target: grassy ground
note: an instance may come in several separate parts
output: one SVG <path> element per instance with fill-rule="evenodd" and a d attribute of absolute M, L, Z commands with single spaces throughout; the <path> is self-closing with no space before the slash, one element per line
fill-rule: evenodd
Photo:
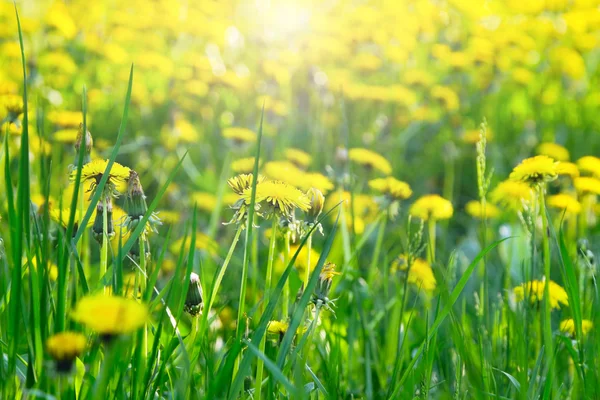
<path fill-rule="evenodd" d="M 571 399 L 600 397 L 599 292 L 596 284 L 600 179 L 600 135 L 598 127 L 598 4 L 585 1 L 467 5 L 457 2 L 283 2 L 269 6 L 244 2 L 168 2 L 115 4 L 43 1 L 0 3 L 0 116 L 2 141 L 0 163 L 0 398 L 312 398 L 448 398 Z"/>

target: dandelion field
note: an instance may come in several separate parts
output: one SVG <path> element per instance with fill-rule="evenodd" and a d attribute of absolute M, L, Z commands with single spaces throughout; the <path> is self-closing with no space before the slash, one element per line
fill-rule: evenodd
<path fill-rule="evenodd" d="M 35 0 L 0 3 L 0 399 L 407 399 L 600 399 L 600 299 L 596 281 L 600 207 L 600 3 L 594 0 L 472 1 L 395 0 L 163 1 L 102 2 Z"/>

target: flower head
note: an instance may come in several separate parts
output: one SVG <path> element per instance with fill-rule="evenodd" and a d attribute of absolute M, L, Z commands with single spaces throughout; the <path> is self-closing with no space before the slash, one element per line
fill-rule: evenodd
<path fill-rule="evenodd" d="M 241 195 L 248 189 L 251 189 L 252 186 L 253 176 L 252 174 L 241 174 L 228 180 L 227 183 L 236 194 Z M 257 178 L 257 185 L 265 180 L 264 176 L 260 175 Z"/>
<path fill-rule="evenodd" d="M 324 208 L 325 198 L 322 192 L 319 189 L 311 188 L 307 191 L 307 196 L 310 200 L 310 208 L 308 211 L 308 215 L 311 221 L 315 221 L 319 216 Z"/>
<path fill-rule="evenodd" d="M 523 301 L 528 294 L 531 303 L 537 303 L 543 301 L 544 295 L 545 281 L 534 280 L 515 287 L 513 290 L 518 301 Z M 552 309 L 556 309 L 560 307 L 561 304 L 568 305 L 568 296 L 565 290 L 559 285 L 553 281 L 549 281 L 549 295 L 550 305 Z"/>
<path fill-rule="evenodd" d="M 225 128 L 222 132 L 222 136 L 227 139 L 232 140 L 234 143 L 239 144 L 248 143 L 252 143 L 256 141 L 256 134 L 252 131 L 246 128 L 236 127 Z"/>
<path fill-rule="evenodd" d="M 104 337 L 109 338 L 117 335 L 130 333 L 135 331 L 148 321 L 149 315 L 147 306 L 132 299 L 117 296 L 97 294 L 95 295 L 89 295 L 80 299 L 71 315 L 74 320 L 84 325 Z"/>
<path fill-rule="evenodd" d="M 572 214 L 580 214 L 582 207 L 579 201 L 573 196 L 569 194 L 565 193 L 553 195 L 547 198 L 547 203 L 549 207 L 560 209 Z"/>
<path fill-rule="evenodd" d="M 593 156 L 585 156 L 576 161 L 580 171 L 589 173 L 596 176 L 600 178 L 600 158 Z"/>
<path fill-rule="evenodd" d="M 350 160 L 358 164 L 363 166 L 368 169 L 374 169 L 379 171 L 388 176 L 392 171 L 392 167 L 389 161 L 379 154 L 370 150 L 363 148 L 353 148 L 349 150 L 348 156 Z"/>
<path fill-rule="evenodd" d="M 573 319 L 568 319 L 561 321 L 559 327 L 560 331 L 567 334 L 571 336 L 575 336 L 576 331 L 575 327 L 575 323 Z M 582 331 L 583 335 L 587 335 L 593 327 L 593 321 L 583 319 L 582 322 Z"/>
<path fill-rule="evenodd" d="M 408 184 L 395 178 L 391 177 L 382 178 L 374 179 L 369 181 L 369 186 L 374 190 L 381 194 L 389 197 L 396 200 L 403 200 L 409 198 L 412 194 L 412 190 Z"/>
<path fill-rule="evenodd" d="M 560 162 L 560 163 L 557 168 L 557 172 L 559 176 L 564 175 L 572 177 L 570 178 L 574 178 L 579 177 L 580 173 L 579 169 L 576 164 L 569 162 L 564 161 L 566 162 Z"/>
<path fill-rule="evenodd" d="M 110 194 L 117 195 L 121 192 L 125 192 L 126 188 L 126 183 L 130 176 L 130 169 L 116 162 L 114 162 L 109 173 L 109 177 L 106 186 Z M 102 178 L 108 164 L 108 160 L 96 159 L 83 166 L 81 173 L 81 178 L 83 182 L 91 182 L 90 190 L 94 191 Z M 77 171 L 75 170 L 71 172 L 71 180 L 76 180 Z"/>
<path fill-rule="evenodd" d="M 430 219 L 437 220 L 450 219 L 453 214 L 453 207 L 450 201 L 447 200 L 438 195 L 426 195 L 419 198 L 410 208 L 410 214 L 423 220 L 426 221 Z"/>
<path fill-rule="evenodd" d="M 564 147 L 555 143 L 549 142 L 545 142 L 540 144 L 537 148 L 537 154 L 547 156 L 557 161 L 568 161 L 570 157 L 569 151 Z"/>
<path fill-rule="evenodd" d="M 484 212 L 484 208 L 481 202 L 476 200 L 468 202 L 465 207 L 466 212 L 470 215 L 475 218 L 481 219 L 485 216 L 487 218 L 496 218 L 500 213 L 500 211 L 494 204 L 488 203 L 485 204 L 485 214 Z"/>
<path fill-rule="evenodd" d="M 253 172 L 255 161 L 255 157 L 246 157 L 248 158 L 243 158 L 233 161 L 230 166 L 232 171 L 237 174 L 250 174 Z M 259 167 L 261 163 L 261 160 L 259 160 Z"/>
<path fill-rule="evenodd" d="M 510 175 L 511 181 L 524 182 L 532 186 L 551 181 L 556 179 L 558 173 L 557 170 L 559 163 L 547 156 L 541 155 L 523 160 L 519 165 L 515 167 Z"/>
<path fill-rule="evenodd" d="M 299 168 L 303 168 L 304 169 L 308 167 L 312 161 L 312 157 L 307 153 L 301 150 L 293 148 L 289 148 L 285 150 L 285 155 L 286 159 L 294 164 Z"/>
<path fill-rule="evenodd" d="M 272 320 L 268 322 L 267 328 L 267 332 L 272 334 L 283 335 L 285 334 L 290 324 L 284 321 L 282 321 Z"/>
<path fill-rule="evenodd" d="M 398 271 L 404 271 L 408 270 L 407 282 L 416 286 L 417 288 L 426 292 L 432 292 L 436 287 L 437 282 L 430 264 L 426 260 L 419 258 L 415 259 L 409 269 L 406 255 L 401 255 L 393 261 L 391 268 L 393 272 Z"/>
<path fill-rule="evenodd" d="M 496 188 L 491 193 L 491 201 L 514 210 L 518 210 L 522 209 L 524 203 L 529 203 L 532 199 L 532 190 L 526 183 L 507 180 L 498 184 Z"/>
<path fill-rule="evenodd" d="M 195 316 L 201 312 L 203 308 L 203 292 L 199 277 L 197 274 L 192 272 L 190 275 L 190 279 L 187 293 L 185 301 L 184 311 L 188 312 L 190 315 Z"/>
<path fill-rule="evenodd" d="M 80 333 L 68 331 L 64 332 L 58 333 L 48 338 L 46 342 L 46 350 L 48 353 L 56 363 L 57 371 L 63 373 L 67 373 L 71 371 L 73 365 L 73 361 L 82 354 L 86 347 L 87 343 L 86 337 Z"/>
<path fill-rule="evenodd" d="M 277 181 L 264 181 L 256 185 L 256 203 L 260 204 L 261 210 L 267 218 L 275 213 L 287 217 L 291 216 L 296 207 L 305 212 L 310 209 L 310 200 L 306 194 L 294 187 L 283 182 Z M 246 205 L 249 205 L 251 201 L 251 188 L 247 188 L 242 195 L 245 200 Z"/>
<path fill-rule="evenodd" d="M 589 177 L 579 177 L 574 179 L 574 185 L 577 191 L 582 195 L 592 194 L 596 195 L 600 195 L 600 179 Z"/>

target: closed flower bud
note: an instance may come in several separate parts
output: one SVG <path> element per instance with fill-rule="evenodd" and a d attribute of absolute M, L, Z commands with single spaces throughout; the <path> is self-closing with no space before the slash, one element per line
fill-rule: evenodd
<path fill-rule="evenodd" d="M 114 236 L 115 232 L 113 226 L 113 210 L 112 201 L 110 197 L 108 197 L 103 201 L 98 202 L 97 207 L 96 216 L 92 228 L 92 232 L 95 239 L 101 244 L 103 240 L 103 220 L 104 204 L 106 204 L 107 222 L 106 232 L 109 238 Z"/>
<path fill-rule="evenodd" d="M 331 288 L 332 282 L 333 277 L 341 273 L 335 271 L 335 264 L 327 262 L 323 267 L 321 272 L 319 276 L 319 280 L 315 289 L 314 297 L 313 301 L 317 307 L 325 305 L 326 306 L 330 303 L 329 294 Z"/>
<path fill-rule="evenodd" d="M 91 161 L 91 153 L 93 145 L 93 139 L 90 131 L 86 130 L 85 135 L 83 133 L 83 124 L 80 124 L 74 147 L 76 151 L 75 157 L 75 161 L 74 165 L 77 166 L 79 158 L 79 151 L 82 143 L 85 139 L 85 153 L 83 159 L 83 166 Z"/>
<path fill-rule="evenodd" d="M 193 316 L 197 316 L 201 312 L 203 308 L 203 292 L 199 276 L 195 273 L 192 272 L 190 275 L 190 280 L 185 302 L 184 310 L 188 313 Z"/>
<path fill-rule="evenodd" d="M 310 200 L 310 208 L 307 213 L 311 220 L 314 221 L 318 218 L 322 211 L 324 206 L 325 199 L 323 194 L 320 190 L 315 188 L 308 189 L 307 195 Z"/>

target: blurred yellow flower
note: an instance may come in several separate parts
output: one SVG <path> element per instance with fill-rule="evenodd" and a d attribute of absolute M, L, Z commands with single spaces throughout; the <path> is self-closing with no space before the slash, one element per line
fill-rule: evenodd
<path fill-rule="evenodd" d="M 363 166 L 368 169 L 374 169 L 388 175 L 392 172 L 392 167 L 388 160 L 379 154 L 373 151 L 363 148 L 353 148 L 349 150 L 348 156 L 350 160 L 358 164 Z"/>
<path fill-rule="evenodd" d="M 557 209 L 564 210 L 569 213 L 574 214 L 580 214 L 582 207 L 579 201 L 573 196 L 569 194 L 565 193 L 553 195 L 547 198 L 547 202 L 548 206 Z"/>
<path fill-rule="evenodd" d="M 575 325 L 575 321 L 572 319 L 567 319 L 560 322 L 559 328 L 561 332 L 568 334 L 571 336 L 575 336 L 576 332 Z M 593 322 L 589 320 L 584 319 L 581 326 L 583 335 L 587 335 L 591 331 L 593 327 Z"/>
<path fill-rule="evenodd" d="M 387 177 L 385 178 L 381 178 L 370 180 L 368 183 L 371 188 L 382 195 L 386 195 L 394 199 L 399 200 L 403 200 L 408 198 L 412 195 L 412 191 L 409 185 L 402 181 L 396 179 L 392 177 Z"/>
<path fill-rule="evenodd" d="M 408 274 L 407 281 L 412 284 L 418 289 L 428 292 L 435 290 L 437 282 L 430 264 L 425 260 L 420 258 L 414 259 L 412 266 L 408 268 L 406 255 L 401 255 L 393 261 L 391 266 L 392 272 L 401 271 L 405 271 L 408 269 Z"/>
<path fill-rule="evenodd" d="M 79 300 L 71 314 L 72 319 L 84 325 L 94 331 L 103 336 L 111 336 L 130 333 L 143 326 L 149 320 L 149 314 L 147 306 L 132 299 L 109 295 L 94 294 L 84 297 Z"/>
<path fill-rule="evenodd" d="M 426 221 L 430 219 L 437 220 L 450 219 L 453 214 L 453 207 L 450 201 L 447 200 L 438 195 L 425 195 L 416 200 L 410 208 L 410 214 L 423 220 Z"/>
<path fill-rule="evenodd" d="M 560 163 L 557 168 L 557 172 L 559 176 L 564 175 L 568 176 L 572 178 L 578 177 L 580 174 L 579 170 L 576 164 L 569 162 L 560 162 Z"/>
<path fill-rule="evenodd" d="M 236 127 L 229 127 L 222 130 L 222 136 L 226 139 L 231 140 L 236 143 L 250 143 L 256 141 L 256 134 L 252 131 L 246 128 Z"/>
<path fill-rule="evenodd" d="M 584 156 L 577 161 L 577 165 L 582 173 L 583 172 L 589 173 L 599 178 L 600 178 L 600 158 L 592 156 Z"/>
<path fill-rule="evenodd" d="M 87 338 L 83 335 L 81 333 L 69 331 L 64 331 L 50 336 L 46 341 L 45 346 L 47 352 L 57 364 L 57 370 L 60 372 L 67 372 L 71 370 L 73 361 L 83 353 L 87 344 Z"/>
<path fill-rule="evenodd" d="M 311 164 L 312 158 L 309 154 L 301 150 L 293 148 L 289 148 L 285 150 L 285 155 L 286 159 L 296 165 L 297 167 L 305 169 Z"/>
<path fill-rule="evenodd" d="M 248 158 L 243 158 L 236 160 L 231 163 L 231 169 L 233 173 L 240 174 L 250 174 L 254 171 L 255 157 L 246 157 Z M 261 164 L 261 160 L 259 160 L 259 169 Z"/>
<path fill-rule="evenodd" d="M 516 297 L 517 301 L 523 301 L 528 294 L 531 302 L 534 303 L 543 301 L 544 295 L 545 281 L 534 280 L 515 287 L 513 290 Z M 565 290 L 561 286 L 551 280 L 549 283 L 549 299 L 552 310 L 560 307 L 560 305 L 568 305 L 568 296 Z"/>
<path fill-rule="evenodd" d="M 532 190 L 528 185 L 522 182 L 518 182 L 507 180 L 498 184 L 496 188 L 490 193 L 492 202 L 514 210 L 521 210 L 524 203 L 529 203 L 532 199 Z"/>
<path fill-rule="evenodd" d="M 476 200 L 472 200 L 467 203 L 465 207 L 466 212 L 471 216 L 475 218 L 482 219 L 484 212 L 484 208 L 481 202 Z M 500 211 L 494 204 L 487 202 L 485 205 L 485 214 L 486 218 L 495 218 L 500 215 Z"/>
<path fill-rule="evenodd" d="M 590 194 L 600 195 L 600 179 L 589 177 L 578 177 L 574 179 L 574 185 L 576 189 L 581 195 L 585 195 Z"/>
<path fill-rule="evenodd" d="M 545 142 L 540 144 L 537 148 L 537 154 L 547 156 L 557 161 L 568 161 L 570 157 L 569 151 L 564 147 L 555 143 L 549 142 Z"/>

